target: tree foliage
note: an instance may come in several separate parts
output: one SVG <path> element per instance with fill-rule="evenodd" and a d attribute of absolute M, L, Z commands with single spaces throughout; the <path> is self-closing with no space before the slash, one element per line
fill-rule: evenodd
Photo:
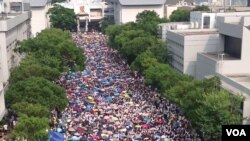
<path fill-rule="evenodd" d="M 76 31 L 76 16 L 73 9 L 71 9 L 65 8 L 59 5 L 54 5 L 53 7 L 49 9 L 48 13 L 50 18 L 50 21 L 52 25 L 52 27 L 57 28 L 61 28 L 59 29 L 65 30 Z"/>
<path fill-rule="evenodd" d="M 209 7 L 205 5 L 200 5 L 202 6 L 199 5 L 195 7 L 192 11 L 210 11 Z"/>
<path fill-rule="evenodd" d="M 26 102 L 18 102 L 20 103 L 16 103 L 11 106 L 12 109 L 19 115 L 25 114 L 26 115 L 29 117 L 37 117 L 41 118 L 43 117 L 48 118 L 50 112 L 46 106 L 43 106 L 39 104 L 33 104 Z"/>
<path fill-rule="evenodd" d="M 51 2 L 52 4 L 56 3 L 65 2 L 67 0 L 52 0 Z"/>
<path fill-rule="evenodd" d="M 43 77 L 51 81 L 55 80 L 55 79 L 59 78 L 60 73 L 56 68 L 52 68 L 44 65 L 41 65 L 37 62 L 35 62 L 31 64 L 24 62 L 28 59 L 27 58 L 22 61 L 20 66 L 16 68 L 11 72 L 11 76 L 9 80 L 10 83 L 15 83 L 13 82 L 21 81 L 27 79 L 31 77 Z M 31 57 L 28 58 L 31 59 Z"/>
<path fill-rule="evenodd" d="M 136 58 L 131 65 L 131 67 L 132 69 L 137 71 L 141 73 L 145 70 L 150 67 L 156 66 L 158 63 L 158 62 L 154 55 L 151 51 L 147 50 L 147 51 L 142 53 L 136 57 Z"/>
<path fill-rule="evenodd" d="M 173 11 L 171 15 L 170 16 L 170 21 L 175 22 L 180 22 L 189 21 L 190 17 L 190 11 L 182 9 L 178 9 L 174 11 Z"/>
<path fill-rule="evenodd" d="M 62 88 L 43 78 L 39 77 L 32 77 L 21 81 L 19 81 L 10 86 L 6 93 L 6 100 L 7 106 L 9 106 L 19 102 L 28 102 L 32 104 L 40 104 L 47 107 L 50 110 L 56 107 L 57 107 L 61 110 L 65 108 L 67 104 L 67 100 L 65 90 Z"/>
<path fill-rule="evenodd" d="M 83 50 L 79 48 L 77 48 L 75 44 L 72 40 L 72 38 L 69 32 L 63 31 L 59 29 L 55 29 L 53 28 L 51 29 L 47 29 L 42 32 L 32 39 L 29 39 L 19 43 L 20 46 L 16 50 L 20 52 L 31 53 L 35 54 L 37 58 L 37 56 L 46 56 L 48 60 L 42 60 L 43 63 L 61 63 L 60 66 L 59 70 L 68 69 L 78 70 L 82 70 L 84 67 L 86 58 L 83 54 Z M 60 62 L 54 62 L 56 61 L 48 62 L 55 58 Z"/>
<path fill-rule="evenodd" d="M 157 13 L 154 11 L 146 10 L 142 12 L 138 14 L 137 13 L 136 20 L 137 26 L 138 28 L 143 30 L 153 35 L 157 35 L 158 25 L 161 21 L 161 19 Z"/>
<path fill-rule="evenodd" d="M 104 32 L 105 32 L 105 29 L 110 25 L 114 25 L 115 24 L 114 19 L 114 17 L 112 16 L 106 16 L 108 17 L 104 17 L 101 23 L 101 31 Z"/>
<path fill-rule="evenodd" d="M 18 139 L 18 141 L 22 141 L 24 137 L 28 139 L 30 141 L 37 141 L 41 139 L 48 139 L 48 133 L 49 132 L 45 131 L 49 129 L 49 120 L 48 118 L 30 117 L 26 116 L 28 115 L 21 115 L 18 120 L 19 121 L 14 129 L 9 136 L 9 139 Z"/>

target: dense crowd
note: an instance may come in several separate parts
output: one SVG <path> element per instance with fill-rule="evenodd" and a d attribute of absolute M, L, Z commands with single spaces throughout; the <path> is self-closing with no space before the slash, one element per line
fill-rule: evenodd
<path fill-rule="evenodd" d="M 127 64 L 115 50 L 107 47 L 107 40 L 106 36 L 100 33 L 86 33 L 82 34 L 78 33 L 73 33 L 73 38 L 79 47 L 83 49 L 87 58 L 85 71 L 75 72 L 70 71 L 66 74 L 62 75 L 61 79 L 57 82 L 66 89 L 69 105 L 63 112 L 54 116 L 55 130 L 64 134 L 67 140 L 96 141 L 119 141 L 156 141 L 160 140 L 167 141 L 200 141 L 199 136 L 189 130 L 190 124 L 185 117 L 181 115 L 180 110 L 176 105 L 171 103 L 162 97 L 153 89 L 144 85 L 144 77 L 130 70 Z M 53 115 L 57 113 L 56 111 Z"/>

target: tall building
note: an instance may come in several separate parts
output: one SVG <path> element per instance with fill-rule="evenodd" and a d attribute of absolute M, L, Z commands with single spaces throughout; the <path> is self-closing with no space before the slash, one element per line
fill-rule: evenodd
<path fill-rule="evenodd" d="M 46 15 L 50 7 L 51 9 L 51 0 L 30 0 L 30 10 L 32 11 L 31 26 L 32 35 L 34 38 L 37 34 L 38 33 L 47 28 L 50 27 L 49 19 L 49 15 Z"/>
<path fill-rule="evenodd" d="M 247 118 L 244 122 L 250 124 L 250 61 L 250 57 L 248 54 L 250 51 L 249 43 L 250 35 L 250 12 L 239 12 L 211 13 L 197 12 L 191 12 L 190 23 L 168 23 L 159 25 L 161 30 L 161 36 L 167 40 L 170 54 L 171 54 L 171 60 L 170 60 L 172 67 L 181 72 L 193 76 L 198 79 L 201 79 L 216 75 L 220 77 L 222 82 L 222 87 L 234 94 L 243 94 L 245 98 L 243 110 L 243 116 Z"/>
<path fill-rule="evenodd" d="M 21 59 L 20 55 L 14 52 L 14 50 L 16 46 L 17 41 L 21 41 L 30 38 L 31 33 L 30 29 L 31 29 L 30 21 L 31 17 L 31 12 L 29 11 L 25 11 L 26 7 L 27 8 L 27 10 L 29 5 L 24 3 L 20 3 L 20 0 L 3 0 L 5 1 L 0 1 L 0 5 L 2 6 L 2 10 L 0 16 L 0 119 L 2 118 L 5 112 L 5 109 L 4 94 L 8 85 L 8 81 L 10 74 L 10 70 L 14 67 L 18 65 Z"/>
<path fill-rule="evenodd" d="M 114 15 L 115 23 L 118 24 L 130 22 L 134 22 L 136 19 L 136 15 L 139 13 L 144 11 L 145 10 L 154 10 L 161 18 L 164 17 L 164 8 L 166 0 L 116 0 L 114 4 Z"/>

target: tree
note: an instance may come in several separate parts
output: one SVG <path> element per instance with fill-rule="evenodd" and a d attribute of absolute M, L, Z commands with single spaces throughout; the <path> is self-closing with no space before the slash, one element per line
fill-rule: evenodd
<path fill-rule="evenodd" d="M 169 55 L 167 47 L 167 44 L 160 40 L 156 40 L 155 42 L 149 49 L 154 55 L 160 63 L 167 63 L 168 61 Z"/>
<path fill-rule="evenodd" d="M 59 29 L 55 29 L 54 28 L 50 29 L 47 29 L 37 35 L 35 38 L 26 40 L 18 43 L 19 47 L 15 50 L 20 52 L 21 53 L 30 53 L 35 54 L 36 58 L 38 56 L 45 56 L 49 59 L 51 60 L 52 58 L 56 57 L 60 64 L 60 70 L 64 69 L 65 70 L 71 69 L 76 70 L 81 70 L 84 68 L 86 59 L 84 55 L 83 54 L 83 50 L 75 46 L 77 45 L 72 41 L 72 38 L 69 32 L 63 31 Z M 42 62 L 47 61 L 46 63 L 49 63 L 48 60 L 44 60 Z M 53 61 L 53 63 L 57 63 L 55 62 Z"/>
<path fill-rule="evenodd" d="M 19 81 L 10 86 L 6 93 L 6 102 L 8 107 L 9 107 L 14 104 L 20 102 L 27 102 L 33 104 L 40 104 L 47 107 L 49 110 L 53 109 L 57 107 L 62 110 L 66 107 L 67 103 L 67 99 L 66 94 L 64 89 L 43 78 L 39 77 L 33 77 L 20 81 Z"/>
<path fill-rule="evenodd" d="M 59 78 L 60 73 L 57 69 L 53 68 L 43 65 L 41 65 L 37 62 L 33 64 L 25 64 L 25 62 L 23 62 L 27 60 L 28 59 L 23 60 L 20 66 L 16 68 L 11 72 L 11 76 L 9 80 L 9 81 L 11 84 L 15 82 L 20 81 L 27 79 L 31 77 L 42 77 L 47 79 L 51 81 L 55 80 L 55 79 Z"/>
<path fill-rule="evenodd" d="M 65 30 L 76 31 L 76 16 L 73 9 L 71 9 L 65 8 L 59 5 L 54 5 L 54 7 L 49 9 L 48 13 L 46 14 L 49 14 L 51 25 L 52 23 L 52 27 L 57 28 L 61 28 L 59 29 Z"/>
<path fill-rule="evenodd" d="M 150 33 L 151 35 L 155 35 L 155 36 L 157 35 L 158 25 L 161 21 L 161 19 L 158 14 L 155 11 L 145 10 L 142 12 L 137 14 L 136 18 L 137 28 L 138 28 Z"/>
<path fill-rule="evenodd" d="M 210 11 L 209 7 L 205 5 L 200 5 L 202 6 L 199 5 L 195 7 L 192 11 Z"/>
<path fill-rule="evenodd" d="M 18 102 L 20 103 L 16 103 L 11 106 L 11 107 L 19 116 L 23 114 L 27 115 L 29 117 L 37 117 L 41 118 L 43 117 L 48 118 L 49 116 L 50 110 L 49 112 L 48 108 L 39 104 L 33 104 L 25 102 Z"/>
<path fill-rule="evenodd" d="M 174 11 L 173 11 L 171 15 L 170 16 L 170 20 L 173 22 L 180 22 L 189 21 L 190 15 L 190 11 L 182 9 L 178 9 Z"/>
<path fill-rule="evenodd" d="M 157 59 L 155 57 L 151 51 L 148 50 L 144 52 L 137 56 L 136 58 L 131 65 L 131 68 L 134 70 L 139 71 L 137 72 L 143 73 L 144 71 L 145 70 L 150 67 L 153 66 L 157 65 L 158 63 Z"/>
<path fill-rule="evenodd" d="M 41 139 L 48 139 L 48 133 L 49 132 L 45 131 L 49 129 L 49 120 L 48 118 L 30 117 L 26 116 L 28 115 L 21 115 L 19 119 L 18 120 L 16 127 L 14 129 L 8 137 L 10 138 L 8 139 L 18 139 L 18 141 L 22 141 L 24 137 L 28 139 L 30 141 L 37 141 Z"/>
<path fill-rule="evenodd" d="M 114 16 L 107 16 L 109 17 L 104 17 L 101 23 L 101 31 L 104 32 L 105 32 L 106 28 L 110 25 L 114 25 L 115 24 L 114 20 Z"/>
<path fill-rule="evenodd" d="M 51 2 L 52 4 L 56 3 L 65 2 L 67 0 L 52 0 Z"/>
<path fill-rule="evenodd" d="M 145 83 L 146 85 L 150 85 L 154 88 L 157 88 L 161 91 L 166 90 L 167 87 L 170 87 L 170 85 L 174 85 L 173 81 L 174 82 L 176 83 L 176 81 L 169 80 L 176 74 L 169 65 L 165 64 L 160 64 L 160 63 L 155 66 L 152 66 L 145 70 Z"/>
<path fill-rule="evenodd" d="M 109 38 L 109 42 L 108 43 L 111 48 L 118 49 L 118 51 L 121 46 L 119 46 L 115 40 L 116 40 L 117 36 L 119 36 L 123 31 L 132 30 L 135 28 L 135 23 L 126 23 L 128 24 L 118 25 L 109 25 L 105 30 L 105 31 Z"/>
<path fill-rule="evenodd" d="M 189 118 L 192 122 L 197 128 L 199 130 L 204 133 L 204 136 L 205 140 L 220 140 L 221 134 L 221 125 L 234 124 L 239 124 L 241 123 L 243 119 L 240 113 L 236 112 L 232 109 L 240 109 L 240 105 L 242 101 L 243 100 L 241 96 L 232 96 L 224 91 L 221 91 L 217 92 L 213 91 L 205 95 L 203 95 L 203 99 L 199 102 L 202 104 L 198 107 L 194 109 L 193 116 Z"/>
<path fill-rule="evenodd" d="M 144 37 L 137 37 L 129 41 L 124 44 L 121 50 L 121 54 L 125 57 L 126 57 L 127 60 L 130 65 L 135 59 L 138 55 L 144 52 L 150 47 L 152 46 L 154 42 L 154 38 Z"/>

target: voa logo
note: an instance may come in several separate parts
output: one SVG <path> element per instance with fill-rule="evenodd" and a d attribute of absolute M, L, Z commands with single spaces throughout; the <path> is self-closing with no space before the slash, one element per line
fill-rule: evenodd
<path fill-rule="evenodd" d="M 245 130 L 244 129 L 238 130 L 240 129 L 226 129 L 227 135 L 229 136 L 233 135 L 234 136 L 246 136 Z"/>

